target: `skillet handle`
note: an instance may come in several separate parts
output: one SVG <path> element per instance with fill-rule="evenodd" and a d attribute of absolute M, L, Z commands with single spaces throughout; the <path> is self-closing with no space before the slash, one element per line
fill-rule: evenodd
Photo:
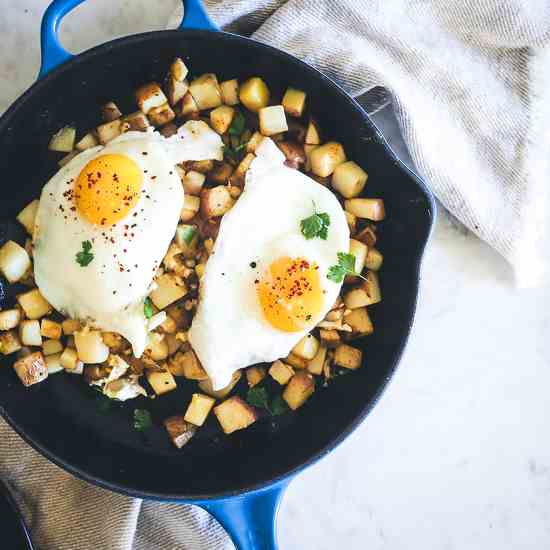
<path fill-rule="evenodd" d="M 53 69 L 72 58 L 74 56 L 63 48 L 59 41 L 58 33 L 60 24 L 64 16 L 86 0 L 53 0 L 48 7 L 43 17 L 41 25 L 41 65 L 38 77 L 40 79 Z M 201 0 L 182 0 L 184 7 L 184 17 L 178 29 L 190 29 L 219 30 L 207 14 Z"/>
<path fill-rule="evenodd" d="M 199 505 L 212 514 L 227 531 L 238 550 L 277 550 L 276 523 L 277 515 L 282 496 L 288 484 L 288 479 L 266 489 L 243 496 L 208 502 Z"/>

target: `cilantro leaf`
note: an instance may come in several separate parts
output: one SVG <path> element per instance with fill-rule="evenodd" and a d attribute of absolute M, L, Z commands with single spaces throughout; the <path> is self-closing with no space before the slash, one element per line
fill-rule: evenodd
<path fill-rule="evenodd" d="M 355 274 L 355 265 L 356 259 L 354 255 L 347 253 L 339 252 L 337 254 L 338 262 L 345 270 L 351 274 Z"/>
<path fill-rule="evenodd" d="M 248 403 L 259 408 L 269 410 L 268 392 L 265 387 L 257 385 L 249 389 L 247 395 L 246 399 Z"/>
<path fill-rule="evenodd" d="M 152 420 L 149 411 L 142 409 L 134 409 L 134 422 L 133 426 L 136 430 L 140 431 L 144 431 L 152 426 Z"/>
<path fill-rule="evenodd" d="M 338 283 L 342 282 L 346 275 L 353 275 L 364 279 L 363 276 L 355 271 L 355 265 L 356 259 L 353 254 L 337 252 L 338 264 L 329 267 L 327 278 L 332 281 Z"/>
<path fill-rule="evenodd" d="M 279 393 L 272 401 L 271 405 L 271 409 L 270 411 L 273 416 L 278 416 L 283 414 L 287 412 L 289 408 L 286 402 Z"/>
<path fill-rule="evenodd" d="M 236 110 L 232 121 L 228 131 L 229 135 L 240 136 L 244 132 L 245 128 L 246 120 L 244 116 L 240 110 Z"/>
<path fill-rule="evenodd" d="M 190 245 L 194 238 L 197 233 L 197 227 L 190 225 L 183 226 L 177 227 L 182 240 L 188 245 Z"/>
<path fill-rule="evenodd" d="M 144 316 L 148 319 L 149 319 L 153 316 L 154 312 L 153 305 L 149 297 L 146 297 L 144 301 L 144 306 L 143 310 L 144 312 Z"/>
<path fill-rule="evenodd" d="M 94 258 L 94 254 L 92 252 L 91 254 L 92 244 L 90 241 L 82 241 L 82 250 L 76 254 L 76 262 L 82 267 L 89 265 Z"/>
<path fill-rule="evenodd" d="M 328 228 L 330 225 L 330 216 L 326 213 L 319 213 L 315 211 L 314 214 L 300 221 L 300 225 L 301 231 L 304 237 L 308 240 L 317 237 L 321 238 L 322 240 L 326 240 L 328 235 Z"/>

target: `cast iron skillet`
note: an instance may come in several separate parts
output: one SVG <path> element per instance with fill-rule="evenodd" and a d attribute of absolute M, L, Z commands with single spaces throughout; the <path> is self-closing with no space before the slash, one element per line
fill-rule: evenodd
<path fill-rule="evenodd" d="M 186 0 L 186 15 L 179 30 L 146 33 L 115 40 L 73 57 L 61 47 L 56 37 L 60 19 L 84 0 L 54 0 L 46 12 L 42 26 L 42 64 L 39 80 L 0 118 L 0 167 L 4 188 L 0 209 L 2 219 L 12 219 L 27 202 L 38 196 L 42 186 L 57 169 L 56 161 L 46 149 L 50 135 L 69 122 L 84 130 L 99 124 L 95 106 L 112 99 L 126 112 L 133 111 L 132 92 L 138 84 L 162 78 L 175 55 L 188 59 L 193 75 L 214 71 L 221 79 L 262 75 L 277 95 L 289 85 L 306 90 L 311 111 L 317 115 L 325 132 L 342 143 L 349 156 L 369 172 L 368 190 L 371 195 L 384 197 L 389 218 L 381 224 L 380 246 L 386 260 L 381 274 L 383 302 L 371 309 L 376 331 L 364 344 L 365 365 L 354 374 L 336 379 L 326 390 L 319 387 L 314 397 L 295 414 L 260 423 L 229 437 L 219 436 L 214 419 L 182 450 L 171 449 L 161 421 L 175 412 L 184 412 L 192 384 L 156 400 L 115 406 L 106 414 L 98 409 L 95 393 L 74 377 L 60 374 L 26 390 L 10 368 L 0 368 L 0 413 L 30 445 L 61 467 L 79 477 L 104 488 L 137 497 L 197 504 L 211 512 L 226 527 L 239 549 L 276 548 L 275 517 L 281 495 L 291 477 L 335 448 L 364 418 L 376 402 L 395 369 L 410 332 L 417 299 L 421 257 L 435 217 L 434 201 L 426 187 L 395 158 L 367 114 L 331 80 L 296 58 L 258 42 L 219 31 L 208 18 L 198 0 Z M 131 427 L 134 407 L 150 407 L 156 427 L 143 436 Z M 3 223 L 3 238 L 23 238 L 9 223 Z M 18 290 L 4 287 L 6 301 Z"/>

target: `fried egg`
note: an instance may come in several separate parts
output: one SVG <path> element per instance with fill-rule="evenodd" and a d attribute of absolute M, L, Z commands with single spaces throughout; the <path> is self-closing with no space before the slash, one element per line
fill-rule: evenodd
<path fill-rule="evenodd" d="M 172 138 L 165 139 L 156 132 L 128 132 L 106 145 L 93 148 L 80 153 L 51 178 L 43 189 L 38 208 L 33 239 L 34 247 L 34 272 L 36 283 L 46 300 L 57 310 L 69 317 L 82 320 L 92 328 L 119 333 L 130 341 L 135 356 L 140 357 L 146 347 L 148 322 L 144 314 L 144 299 L 151 289 L 152 281 L 174 235 L 183 205 L 184 192 L 174 164 L 187 160 L 222 159 L 222 143 L 220 137 L 202 121 L 187 122 Z"/>
<path fill-rule="evenodd" d="M 344 212 L 335 195 L 328 189 L 302 173 L 284 166 L 285 158 L 270 138 L 264 138 L 256 152 L 257 156 L 247 173 L 244 191 L 235 205 L 222 219 L 218 236 L 201 281 L 199 306 L 188 335 L 191 345 L 217 390 L 228 385 L 235 370 L 257 363 L 273 361 L 286 356 L 302 337 L 310 331 L 328 312 L 338 296 L 341 286 L 327 278 L 329 267 L 337 262 L 337 252 L 348 252 L 350 235 Z M 300 221 L 312 215 L 315 211 L 329 214 L 330 223 L 326 240 L 315 238 L 308 240 L 301 234 Z"/>

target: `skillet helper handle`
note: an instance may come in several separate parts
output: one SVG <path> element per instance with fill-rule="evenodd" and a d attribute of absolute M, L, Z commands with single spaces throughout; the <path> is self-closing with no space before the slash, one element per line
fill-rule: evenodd
<path fill-rule="evenodd" d="M 41 65 L 38 77 L 40 79 L 53 69 L 70 59 L 74 56 L 63 48 L 59 40 L 59 27 L 62 20 L 69 12 L 86 0 L 53 0 L 48 7 L 43 17 L 41 27 Z M 200 0 L 182 0 L 184 7 L 184 17 L 178 29 L 190 29 L 220 30 L 208 16 Z"/>
<path fill-rule="evenodd" d="M 260 491 L 240 497 L 236 497 L 200 504 L 203 508 L 213 515 L 229 534 L 237 550 L 277 550 L 276 523 L 277 515 L 282 496 L 288 484 L 288 480 Z"/>

